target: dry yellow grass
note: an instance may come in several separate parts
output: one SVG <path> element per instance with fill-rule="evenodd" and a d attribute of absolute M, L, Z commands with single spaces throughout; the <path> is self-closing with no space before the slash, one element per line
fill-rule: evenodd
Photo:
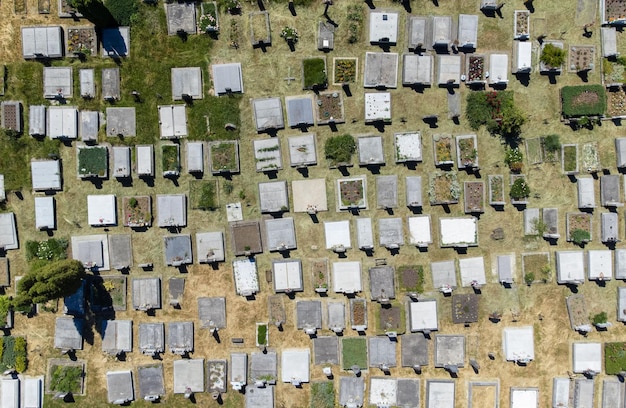
<path fill-rule="evenodd" d="M 573 249 L 563 238 L 556 247 L 540 239 L 522 239 L 522 213 L 508 205 L 502 213 L 489 207 L 479 220 L 480 248 L 469 248 L 467 256 L 484 256 L 490 284 L 483 291 L 479 322 L 466 329 L 451 323 L 450 300 L 432 292 L 439 300 L 441 332 L 478 336 L 481 371 L 477 376 L 470 368 L 462 369 L 456 390 L 457 406 L 466 407 L 467 381 L 500 378 L 500 406 L 509 406 L 509 387 L 540 387 L 540 406 L 548 406 L 551 399 L 551 378 L 569 371 L 571 342 L 584 340 L 569 328 L 564 302 L 569 290 L 551 283 L 507 290 L 498 286 L 494 263 L 496 255 L 516 251 L 517 281 L 521 281 L 521 252 Z M 244 218 L 260 218 L 256 184 L 269 178 L 254 170 L 252 139 L 268 137 L 255 134 L 250 98 L 301 94 L 301 58 L 322 54 L 315 49 L 317 21 L 322 18 L 323 5 L 317 4 L 309 10 L 297 8 L 298 16 L 292 17 L 285 4 L 269 4 L 273 44 L 265 53 L 250 46 L 247 13 L 259 9 L 247 1 L 241 16 L 220 15 L 222 33 L 208 57 L 211 63 L 242 61 L 246 94 L 242 104 L 241 175 L 233 177 L 233 192 L 228 196 L 222 191 L 223 179 L 205 174 L 205 179 L 218 179 L 221 204 L 239 200 L 239 191 L 245 191 Z M 206 331 L 196 330 L 194 358 L 229 358 L 231 336 L 245 339 L 244 351 L 254 351 L 254 322 L 268 321 L 267 296 L 273 291 L 264 274 L 278 255 L 265 253 L 257 257 L 261 292 L 253 302 L 235 295 L 230 262 L 222 263 L 218 270 L 198 265 L 189 267 L 183 309 L 175 310 L 165 307 L 153 317 L 130 310 L 116 313 L 118 319 L 133 319 L 136 334 L 139 322 L 189 319 L 197 323 L 195 298 L 201 296 L 227 296 L 228 327 L 219 333 L 223 341 L 218 344 Z M 446 90 L 434 88 L 420 93 L 400 88 L 391 90 L 393 120 L 383 133 L 387 165 L 381 168 L 381 174 L 398 174 L 400 187 L 395 218 L 411 215 L 405 207 L 404 176 L 420 174 L 425 179 L 434 170 L 431 133 L 471 134 L 464 117 L 458 126 L 447 119 Z M 563 143 L 598 141 L 602 165 L 615 171 L 613 140 L 622 130 L 609 123 L 595 129 L 573 132 L 559 122 L 558 87 L 583 83 L 575 74 L 564 74 L 557 78 L 558 85 L 549 85 L 547 78 L 534 73 L 528 86 L 523 86 L 511 76 L 509 88 L 515 91 L 516 103 L 530 116 L 522 135 L 532 138 L 557 132 Z M 177 186 L 159 176 L 153 188 L 134 178 L 132 187 L 122 187 L 116 180 L 107 180 L 98 190 L 89 182 L 76 180 L 76 156 L 74 148 L 63 148 L 62 153 L 65 180 L 63 193 L 57 194 L 58 238 L 103 232 L 86 225 L 86 194 L 106 194 L 127 195 L 188 192 L 189 175 L 182 175 Z M 355 218 L 347 213 L 335 213 L 335 180 L 342 176 L 338 170 L 328 170 L 323 155 L 323 143 L 332 133 L 328 126 L 309 129 L 317 134 L 318 165 L 310 169 L 309 178 L 326 178 L 330 212 L 319 214 L 320 223 L 315 225 L 307 214 L 293 214 L 299 246 L 290 256 L 302 259 L 305 290 L 297 299 L 316 298 L 311 285 L 309 258 L 327 257 L 334 262 L 337 256 L 323 249 L 323 221 Z M 353 96 L 344 98 L 346 124 L 339 126 L 339 133 L 380 134 L 375 128 L 363 124 L 363 53 L 379 49 L 365 43 L 366 27 L 360 45 L 347 45 L 346 1 L 336 1 L 328 13 L 338 23 L 335 50 L 327 54 L 328 68 L 332 69 L 332 57 L 359 57 L 359 77 L 351 89 Z M 532 192 L 528 207 L 559 207 L 559 230 L 565 235 L 565 211 L 576 210 L 576 186 L 561 174 L 559 163 L 524 167 Z M 537 11 L 531 15 L 532 39 L 544 33 L 550 39 L 564 39 L 567 44 L 592 44 L 599 48 L 599 33 L 596 28 L 591 39 L 582 38 L 582 27 L 574 28 L 576 1 L 536 3 Z M 52 347 L 55 315 L 44 313 L 32 319 L 18 316 L 14 333 L 28 335 L 30 367 L 27 374 L 42 374 L 46 359 L 60 355 Z M 50 16 L 37 16 L 36 1 L 28 0 L 28 15 L 13 16 L 13 2 L 0 2 L 0 14 L 6 17 L 0 31 L 0 54 L 4 63 L 21 60 L 20 47 L 16 46 L 20 25 L 59 24 L 54 0 Z M 87 391 L 90 401 L 104 401 L 106 395 L 104 378 L 106 370 L 130 368 L 153 360 L 134 351 L 125 362 L 115 362 L 102 355 L 99 335 L 95 333 L 93 344 L 86 344 L 78 357 L 88 360 Z M 164 299 L 167 299 L 166 280 L 180 272 L 163 264 L 161 228 L 153 227 L 144 232 L 132 234 L 134 263 L 153 262 L 156 271 L 147 273 L 133 267 L 129 278 L 156 275 L 163 277 Z M 524 9 L 522 0 L 506 3 L 503 19 L 480 17 L 479 53 L 501 51 L 511 53 L 514 9 Z M 535 329 L 536 360 L 526 368 L 503 362 L 500 331 L 507 325 L 532 325 Z M 429 263 L 459 257 L 452 249 L 440 249 L 435 242 L 426 254 L 406 245 L 393 258 L 385 249 L 377 248 L 375 254 L 396 266 L 407 264 L 424 264 L 427 290 L 433 291 Z M 414 170 L 393 164 L 393 132 L 421 130 L 423 143 L 423 162 Z M 489 174 L 508 174 L 503 158 L 504 147 L 482 129 L 477 132 L 482 179 Z M 34 202 L 32 194 L 25 193 L 23 202 L 11 194 L 8 207 L 17 214 L 21 242 L 48 238 L 45 233 L 34 231 Z M 295 301 L 286 299 L 287 319 L 283 333 L 271 326 L 269 336 L 270 348 L 307 347 L 312 342 L 294 327 Z M 616 281 L 603 288 L 587 282 L 579 291 L 586 295 L 588 313 L 608 312 L 610 322 L 615 320 Z M 477 1 L 441 1 L 438 8 L 429 0 L 416 0 L 411 3 L 415 15 L 479 14 Z M 224 209 L 209 213 L 190 209 L 187 233 L 226 228 Z M 297 389 L 288 384 L 276 385 L 277 407 L 299 407 L 308 405 L 309 386 Z M 351 175 L 367 175 L 369 209 L 360 214 L 375 219 L 388 216 L 384 211 L 375 209 L 375 175 L 357 165 L 349 170 Z M 287 137 L 301 133 L 288 129 L 279 132 L 284 163 L 278 179 L 302 179 L 301 173 L 288 167 Z M 433 237 L 438 237 L 438 217 L 463 215 L 462 203 L 451 206 L 449 215 L 440 206 L 423 208 L 433 219 Z M 168 407 L 181 404 L 181 396 L 172 396 L 172 362 L 177 358 L 166 352 L 164 361 Z M 604 333 L 592 332 L 586 340 L 607 341 L 624 338 L 626 327 L 617 325 Z M 295 26 L 301 35 L 293 53 L 279 34 L 284 25 Z M 229 49 L 227 34 L 231 19 L 239 22 L 241 37 L 239 50 Z M 28 270 L 22 250 L 9 252 L 13 276 Z M 374 259 L 353 248 L 346 259 L 362 261 L 364 276 Z M 431 366 L 425 368 L 421 379 L 449 377 L 446 373 Z M 431 129 L 421 121 L 422 116 L 439 113 L 439 128 Z M 226 406 L 242 406 L 242 396 L 229 390 L 226 396 Z M 492 324 L 486 317 L 494 309 L 503 312 L 502 323 Z M 505 239 L 496 241 L 489 238 L 493 228 L 505 228 Z M 374 1 L 379 8 L 402 10 L 397 2 Z M 217 406 L 208 395 L 198 395 L 198 406 Z M 393 376 L 413 376 L 411 369 L 393 368 Z M 406 34 L 401 28 L 398 46 L 391 51 L 402 52 Z M 599 60 L 589 78 L 590 83 L 599 82 Z M 312 380 L 323 379 L 320 367 L 312 366 Z M 599 236 L 599 215 L 594 215 L 594 238 Z M 226 233 L 227 259 L 231 260 L 230 235 Z M 369 313 L 371 332 L 376 328 L 375 313 Z M 125 227 L 111 227 L 110 233 L 127 232 Z M 476 178 L 460 172 L 460 182 Z M 603 247 L 596 239 L 587 247 L 597 249 Z M 404 27 L 406 12 L 400 11 L 400 27 Z M 289 75 L 297 79 L 289 85 L 283 78 Z M 496 353 L 495 362 L 486 358 L 489 351 Z M 62 25 L 84 24 L 63 19 Z M 458 89 L 464 99 L 470 90 Z M 513 322 L 513 312 L 519 312 L 518 322 Z M 357 335 L 348 329 L 346 336 Z"/>

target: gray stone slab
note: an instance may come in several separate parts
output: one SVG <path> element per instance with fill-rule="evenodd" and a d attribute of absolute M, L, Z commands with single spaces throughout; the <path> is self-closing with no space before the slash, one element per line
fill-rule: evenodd
<path fill-rule="evenodd" d="M 370 11 L 369 16 L 369 40 L 371 44 L 380 44 L 395 45 L 397 41 L 398 31 L 398 13 L 381 10 L 382 11 Z"/>
<path fill-rule="evenodd" d="M 133 308 L 136 310 L 143 310 L 161 308 L 160 278 L 134 278 L 132 281 L 132 286 Z"/>
<path fill-rule="evenodd" d="M 185 279 L 183 278 L 171 278 L 168 280 L 168 284 L 170 303 L 174 300 L 180 304 L 182 301 L 183 293 L 184 295 Z"/>
<path fill-rule="evenodd" d="M 594 407 L 594 380 L 590 379 L 576 378 L 574 386 L 574 408 L 581 408 Z"/>
<path fill-rule="evenodd" d="M 143 323 L 139 325 L 139 348 L 142 353 L 149 354 L 160 353 L 164 351 L 165 339 L 165 331 L 163 323 Z"/>
<path fill-rule="evenodd" d="M 315 124 L 313 108 L 313 102 L 311 96 L 302 96 L 298 97 L 287 97 L 285 98 L 287 113 L 288 123 L 290 127 L 308 126 L 312 126 Z"/>
<path fill-rule="evenodd" d="M 601 241 L 604 243 L 616 243 L 619 237 L 618 214 L 611 212 L 609 213 L 601 213 Z"/>
<path fill-rule="evenodd" d="M 537 208 L 526 208 L 523 215 L 524 227 L 524 235 L 537 235 L 537 228 L 536 230 L 537 223 L 540 218 L 540 210 Z"/>
<path fill-rule="evenodd" d="M 63 350 L 82 350 L 83 346 L 83 337 L 82 333 L 84 325 L 84 319 L 65 317 L 57 317 L 55 325 L 55 330 L 54 347 Z"/>
<path fill-rule="evenodd" d="M 339 364 L 338 339 L 336 336 L 321 336 L 313 339 L 314 361 L 316 365 L 332 364 L 334 365 Z"/>
<path fill-rule="evenodd" d="M 194 392 L 205 392 L 204 375 L 204 359 L 182 359 L 174 361 L 173 366 L 173 377 L 174 381 L 173 392 L 176 394 L 183 394 L 189 391 Z"/>
<path fill-rule="evenodd" d="M 420 333 L 416 334 L 406 334 L 401 337 L 401 367 L 412 367 L 419 366 L 421 367 L 429 365 L 429 341 L 425 338 L 423 334 Z"/>
<path fill-rule="evenodd" d="M 184 32 L 188 34 L 196 34 L 197 30 L 196 25 L 196 16 L 195 3 L 191 2 L 177 2 L 173 3 L 166 3 L 165 6 L 167 18 L 168 34 L 171 35 L 175 35 L 179 32 Z"/>
<path fill-rule="evenodd" d="M 200 67 L 183 67 L 181 68 L 172 68 L 171 72 L 172 94 L 173 100 L 182 100 L 184 95 L 188 95 L 194 99 L 203 99 L 202 76 L 202 72 Z"/>
<path fill-rule="evenodd" d="M 398 207 L 398 179 L 397 175 L 387 175 L 385 176 L 376 176 L 377 207 L 381 208 L 388 209 Z"/>
<path fill-rule="evenodd" d="M 136 136 L 136 126 L 135 107 L 110 107 L 106 109 L 106 134 L 110 137 L 116 137 L 120 135 L 127 137 Z"/>
<path fill-rule="evenodd" d="M 422 187 L 422 176 L 406 176 L 406 198 L 408 207 L 416 208 L 420 208 L 423 206 Z"/>
<path fill-rule="evenodd" d="M 164 242 L 164 252 L 166 265 L 171 266 L 179 266 L 183 264 L 189 264 L 193 261 L 192 257 L 191 238 L 188 234 L 168 236 L 163 238 Z"/>
<path fill-rule="evenodd" d="M 345 304 L 342 302 L 327 302 L 328 319 L 327 324 L 329 329 L 338 332 L 343 330 L 346 326 L 346 321 Z"/>
<path fill-rule="evenodd" d="M 331 24 L 327 22 L 318 22 L 318 33 L 317 46 L 318 50 L 330 50 L 334 49 L 334 33 L 335 27 Z"/>
<path fill-rule="evenodd" d="M 72 98 L 73 92 L 72 67 L 43 67 L 43 84 L 44 98 L 52 99 L 60 97 L 64 98 Z"/>
<path fill-rule="evenodd" d="M 459 92 L 452 93 L 454 94 L 449 93 L 447 94 L 448 108 L 448 118 L 453 119 L 451 118 L 456 118 L 460 117 L 462 113 L 461 108 L 461 96 Z"/>
<path fill-rule="evenodd" d="M 256 126 L 257 131 L 264 131 L 270 129 L 280 129 L 284 128 L 284 119 L 281 99 L 277 97 L 273 98 L 266 98 L 254 99 L 252 102 Z"/>
<path fill-rule="evenodd" d="M 379 245 L 391 249 L 395 249 L 404 244 L 403 227 L 402 218 L 381 218 L 379 221 Z"/>
<path fill-rule="evenodd" d="M 420 379 L 398 378 L 397 383 L 397 388 L 396 392 L 397 404 L 395 404 L 399 407 L 406 408 L 420 408 Z"/>
<path fill-rule="evenodd" d="M 370 52 L 366 52 L 365 59 L 364 82 L 364 88 L 397 88 L 398 53 Z"/>
<path fill-rule="evenodd" d="M 362 407 L 364 402 L 365 386 L 364 377 L 356 377 L 352 376 L 350 377 L 340 377 L 339 386 L 339 405 L 345 407 Z"/>
<path fill-rule="evenodd" d="M 287 217 L 285 218 L 265 219 L 265 227 L 267 239 L 267 246 L 270 251 L 282 251 L 295 249 L 297 247 L 294 223 L 293 218 Z"/>
<path fill-rule="evenodd" d="M 120 405 L 134 400 L 134 392 L 132 375 L 132 371 L 116 371 L 114 372 L 107 372 L 106 376 L 107 378 L 107 394 L 108 402 Z"/>
<path fill-rule="evenodd" d="M 435 335 L 435 344 L 434 359 L 435 367 L 443 367 L 446 365 L 455 365 L 459 367 L 464 367 L 465 363 L 465 336 L 461 335 L 439 335 Z"/>
<path fill-rule="evenodd" d="M 282 157 L 279 140 L 276 138 L 271 139 L 253 140 L 254 154 L 256 165 L 256 172 L 273 172 L 282 169 Z"/>
<path fill-rule="evenodd" d="M 263 381 L 269 384 L 275 384 L 277 377 L 277 353 L 274 351 L 267 351 L 266 353 L 260 352 L 255 352 L 251 353 L 250 364 L 250 378 L 252 382 L 259 381 Z"/>
<path fill-rule="evenodd" d="M 432 55 L 427 55 L 405 54 L 403 57 L 402 80 L 403 85 L 408 86 L 413 85 L 430 86 L 432 83 L 434 59 Z"/>
<path fill-rule="evenodd" d="M 626 249 L 622 248 L 615 249 L 615 278 L 617 279 L 626 280 Z"/>
<path fill-rule="evenodd" d="M 591 177 L 581 177 L 577 179 L 578 201 L 578 208 L 583 209 L 592 208 L 596 208 L 595 194 L 594 179 Z"/>
<path fill-rule="evenodd" d="M 546 227 L 546 231 L 544 232 L 544 236 L 550 238 L 550 237 L 557 238 L 559 237 L 558 220 L 558 208 L 544 208 L 542 212 L 543 222 Z"/>
<path fill-rule="evenodd" d="M 457 283 L 455 262 L 453 261 L 447 261 L 435 262 L 431 263 L 431 270 L 433 282 L 433 286 L 436 288 L 440 288 L 449 286 L 453 289 L 457 287 Z"/>
<path fill-rule="evenodd" d="M 394 367 L 397 365 L 396 358 L 396 348 L 397 342 L 392 340 L 385 336 L 379 337 L 368 337 L 368 349 L 369 367 L 379 367 L 382 365 L 389 367 Z"/>
<path fill-rule="evenodd" d="M 261 408 L 274 407 L 274 386 L 259 388 L 251 388 L 246 390 L 245 397 L 245 408 Z"/>
<path fill-rule="evenodd" d="M 317 164 L 316 147 L 315 134 L 306 134 L 306 135 L 290 137 L 288 139 L 290 162 L 292 167 L 313 165 Z"/>
<path fill-rule="evenodd" d="M 621 180 L 622 176 L 618 174 L 614 175 L 602 175 L 600 178 L 600 187 L 601 201 L 603 206 L 608 207 L 618 207 L 624 205 L 621 201 L 621 195 L 620 188 Z"/>
<path fill-rule="evenodd" d="M 161 363 L 156 365 L 142 366 L 137 368 L 138 377 L 139 397 L 142 399 L 153 396 L 163 396 L 165 393 L 164 383 L 163 366 Z"/>
<path fill-rule="evenodd" d="M 282 212 L 288 210 L 289 206 L 287 187 L 287 181 L 277 181 L 275 182 L 263 182 L 258 184 L 259 194 L 259 205 L 262 213 L 271 213 Z"/>
<path fill-rule="evenodd" d="M 131 267 L 133 263 L 132 256 L 131 234 L 112 234 L 108 236 L 109 244 L 110 264 L 112 268 L 120 270 Z"/>
<path fill-rule="evenodd" d="M 602 408 L 624 408 L 624 384 L 614 379 L 604 379 L 603 383 L 602 394 Z"/>
<path fill-rule="evenodd" d="M 618 55 L 617 42 L 617 32 L 615 27 L 601 27 L 602 54 L 603 58 L 614 57 Z"/>
<path fill-rule="evenodd" d="M 410 51 L 417 49 L 424 49 L 430 46 L 431 42 L 430 38 L 432 33 L 431 31 L 430 22 L 426 17 L 418 16 L 409 16 L 407 24 L 408 26 L 408 47 Z"/>
<path fill-rule="evenodd" d="M 314 328 L 321 329 L 322 325 L 322 305 L 321 301 L 296 301 L 296 320 L 298 329 L 309 328 Z"/>
<path fill-rule="evenodd" d="M 198 317 L 200 321 L 200 328 L 216 328 L 221 329 L 226 327 L 226 299 L 223 297 L 202 297 L 198 299 Z"/>
<path fill-rule="evenodd" d="M 380 299 L 395 299 L 395 283 L 394 279 L 395 271 L 392 266 L 384 265 L 386 266 L 377 266 L 369 269 L 370 290 L 371 300 Z"/>
<path fill-rule="evenodd" d="M 184 354 L 188 352 L 193 352 L 194 348 L 194 327 L 193 322 L 170 322 L 168 325 L 168 347 L 170 351 L 176 354 Z"/>
<path fill-rule="evenodd" d="M 120 68 L 103 68 L 102 71 L 102 95 L 103 99 L 108 100 L 119 100 L 121 95 L 120 94 Z"/>
<path fill-rule="evenodd" d="M 39 27 L 21 27 L 22 43 L 22 54 L 25 59 L 44 58 L 58 58 L 63 56 L 63 39 L 62 27 L 58 26 L 43 26 Z"/>
<path fill-rule="evenodd" d="M 385 164 L 382 136 L 367 136 L 357 138 L 357 143 L 359 159 L 359 165 L 378 165 Z"/>
<path fill-rule="evenodd" d="M 452 16 L 436 16 L 432 18 L 432 41 L 433 47 L 447 47 L 451 42 L 453 37 L 452 28 Z"/>

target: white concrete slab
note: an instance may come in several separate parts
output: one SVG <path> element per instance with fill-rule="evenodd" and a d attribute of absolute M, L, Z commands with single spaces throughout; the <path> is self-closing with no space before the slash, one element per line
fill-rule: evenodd
<path fill-rule="evenodd" d="M 362 291 L 361 263 L 356 261 L 347 261 L 343 262 L 334 262 L 332 265 L 332 276 L 333 290 L 337 293 L 354 293 Z"/>
<path fill-rule="evenodd" d="M 87 195 L 88 217 L 88 223 L 92 226 L 97 226 L 116 225 L 117 221 L 116 200 L 115 195 L 110 194 L 110 195 Z"/>
<path fill-rule="evenodd" d="M 503 330 L 503 349 L 506 361 L 534 360 L 535 356 L 534 349 L 534 332 L 532 326 L 526 326 L 522 327 L 508 327 Z"/>
<path fill-rule="evenodd" d="M 310 348 L 304 349 L 284 349 L 282 352 L 281 375 L 283 382 L 288 382 L 296 384 L 305 383 L 309 382 L 310 374 Z"/>
<path fill-rule="evenodd" d="M 459 266 L 461 277 L 462 286 L 467 287 L 472 286 L 472 281 L 479 285 L 483 285 L 487 283 L 486 281 L 484 263 L 484 259 L 481 255 L 481 257 L 475 257 L 469 258 L 459 259 Z"/>
<path fill-rule="evenodd" d="M 607 281 L 613 279 L 613 268 L 612 251 L 608 249 L 604 250 L 589 250 L 587 254 L 588 266 L 588 279 L 591 280 Z"/>
<path fill-rule="evenodd" d="M 409 304 L 410 326 L 410 332 L 417 332 L 427 330 L 429 331 L 434 330 L 438 330 L 438 321 L 437 302 L 434 300 L 426 300 L 428 301 L 410 302 Z"/>
<path fill-rule="evenodd" d="M 334 249 L 338 247 L 342 247 L 347 249 L 351 247 L 351 238 L 349 221 L 347 220 L 342 221 L 324 222 L 324 228 L 326 240 L 326 249 Z"/>
<path fill-rule="evenodd" d="M 599 373 L 602 371 L 602 343 L 573 343 L 573 371 L 576 373 L 582 373 L 589 370 Z"/>

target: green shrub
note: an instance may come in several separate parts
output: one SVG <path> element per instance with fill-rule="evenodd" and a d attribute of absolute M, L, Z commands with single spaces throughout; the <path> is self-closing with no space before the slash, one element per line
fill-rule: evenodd
<path fill-rule="evenodd" d="M 363 7 L 358 4 L 353 4 L 348 6 L 347 10 L 348 14 L 347 16 L 348 24 L 348 34 L 349 32 L 348 42 L 352 44 L 360 41 L 363 21 Z"/>
<path fill-rule="evenodd" d="M 105 5 L 117 23 L 121 26 L 129 26 L 133 17 L 138 11 L 138 4 L 137 0 L 105 0 Z"/>
<path fill-rule="evenodd" d="M 57 392 L 65 392 L 80 393 L 81 391 L 83 372 L 82 366 L 73 366 L 55 365 L 51 367 L 50 390 Z"/>
<path fill-rule="evenodd" d="M 544 138 L 544 145 L 546 150 L 551 153 L 558 152 L 561 148 L 560 138 L 559 135 L 553 134 L 549 135 Z"/>
<path fill-rule="evenodd" d="M 524 198 L 529 197 L 530 193 L 530 189 L 525 179 L 521 177 L 516 179 L 511 187 L 510 196 L 513 200 L 520 200 Z"/>
<path fill-rule="evenodd" d="M 52 238 L 44 241 L 26 241 L 26 257 L 28 261 L 39 260 L 53 261 L 65 259 L 67 258 L 67 250 L 69 243 L 67 239 L 56 239 Z"/>
<path fill-rule="evenodd" d="M 352 157 L 356 150 L 356 142 L 353 136 L 347 134 L 337 136 L 333 136 L 328 138 L 325 144 L 325 157 L 334 165 L 346 163 L 350 163 Z"/>
<path fill-rule="evenodd" d="M 606 110 L 606 93 L 603 85 L 582 85 L 580 86 L 566 86 L 562 88 L 561 92 L 562 112 L 564 117 L 600 116 L 604 114 Z M 578 124 L 585 127 L 579 119 Z"/>
<path fill-rule="evenodd" d="M 467 96 L 466 117 L 472 129 L 477 130 L 483 124 L 492 135 L 499 135 L 506 138 L 515 137 L 521 132 L 521 126 L 526 122 L 526 116 L 514 105 L 514 95 L 512 91 L 491 91 L 487 92 L 472 92 Z"/>
<path fill-rule="evenodd" d="M 590 240 L 590 232 L 582 229 L 577 229 L 573 231 L 572 232 L 570 236 L 571 239 L 575 244 L 580 245 Z"/>
<path fill-rule="evenodd" d="M 267 333 L 268 326 L 264 324 L 262 325 L 258 325 L 257 328 L 257 343 L 260 345 L 266 345 Z"/>
<path fill-rule="evenodd" d="M 607 313 L 603 311 L 593 316 L 592 319 L 593 324 L 596 325 L 607 323 L 608 320 Z"/>
<path fill-rule="evenodd" d="M 25 356 L 17 356 L 16 359 L 15 366 L 15 370 L 19 373 L 21 373 L 25 371 L 27 367 L 27 360 Z"/>
<path fill-rule="evenodd" d="M 540 57 L 540 61 L 547 66 L 553 68 L 560 68 L 563 64 L 565 60 L 566 55 L 566 51 L 548 42 L 544 47 Z"/>
<path fill-rule="evenodd" d="M 534 281 L 535 280 L 535 276 L 533 272 L 529 272 L 524 275 L 524 280 L 527 285 L 531 285 Z"/>

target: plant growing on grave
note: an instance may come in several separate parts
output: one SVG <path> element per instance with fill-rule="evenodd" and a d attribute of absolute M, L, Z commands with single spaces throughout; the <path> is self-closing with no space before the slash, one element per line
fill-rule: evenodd
<path fill-rule="evenodd" d="M 267 331 L 268 327 L 266 324 L 262 324 L 257 326 L 257 343 L 260 345 L 266 345 L 267 339 Z"/>
<path fill-rule="evenodd" d="M 541 267 L 541 272 L 542 280 L 545 284 L 546 283 L 550 280 L 552 274 L 552 270 L 550 266 L 550 265 L 547 264 Z"/>
<path fill-rule="evenodd" d="M 234 188 L 233 183 L 230 181 L 225 181 L 223 184 L 223 190 L 226 195 L 230 195 L 233 192 Z"/>
<path fill-rule="evenodd" d="M 554 68 L 558 68 L 562 66 L 565 60 L 566 55 L 566 51 L 564 49 L 557 47 L 551 43 L 547 43 L 544 47 L 541 54 L 540 59 L 541 62 L 548 67 Z"/>
<path fill-rule="evenodd" d="M 290 41 L 294 43 L 298 42 L 299 36 L 298 32 L 295 28 L 288 26 L 286 26 L 281 30 L 280 37 L 285 39 L 287 42 L 291 42 Z"/>
<path fill-rule="evenodd" d="M 516 179 L 511 187 L 510 196 L 513 200 L 520 200 L 529 197 L 530 193 L 530 189 L 525 179 L 521 177 Z"/>
<path fill-rule="evenodd" d="M 472 129 L 477 130 L 481 125 L 485 125 L 488 131 L 493 135 L 498 135 L 502 137 L 510 144 L 516 144 L 519 142 L 518 138 L 521 131 L 521 126 L 526 122 L 526 116 L 515 106 L 513 92 L 511 91 L 472 92 L 468 95 L 466 111 L 466 117 Z"/>
<path fill-rule="evenodd" d="M 558 136 L 560 135 L 553 134 L 546 136 L 544 139 L 544 145 L 547 152 L 554 153 L 560 150 L 561 148 L 560 137 Z"/>
<path fill-rule="evenodd" d="M 225 9 L 230 13 L 234 14 L 240 12 L 242 7 L 241 2 L 238 0 L 218 0 L 218 4 L 220 8 Z"/>
<path fill-rule="evenodd" d="M 83 374 L 83 370 L 82 366 L 54 365 L 51 368 L 50 390 L 58 392 L 68 392 L 77 393 L 81 392 L 81 387 Z"/>
<path fill-rule="evenodd" d="M 524 279 L 525 283 L 529 286 L 534 282 L 535 278 L 535 276 L 533 272 L 529 272 L 524 275 Z"/>
<path fill-rule="evenodd" d="M 357 62 L 356 59 L 337 59 L 334 64 L 335 72 L 334 71 L 335 76 L 334 79 L 336 83 L 354 83 L 356 79 L 356 66 Z"/>
<path fill-rule="evenodd" d="M 588 231 L 581 229 L 577 229 L 573 231 L 572 232 L 570 236 L 572 241 L 577 245 L 581 245 L 584 243 L 589 241 L 591 237 L 589 231 Z"/>
<path fill-rule="evenodd" d="M 205 3 L 205 9 L 204 7 L 205 14 L 201 14 L 198 25 L 200 30 L 203 32 L 211 31 L 215 31 L 219 30 L 219 24 L 217 20 L 217 11 L 215 7 L 214 3 Z"/>
<path fill-rule="evenodd" d="M 547 232 L 548 228 L 547 224 L 539 217 L 537 217 L 532 221 L 533 231 L 534 229 L 536 235 L 541 236 Z"/>
<path fill-rule="evenodd" d="M 327 79 L 325 65 L 325 60 L 322 58 L 308 58 L 303 60 L 304 87 L 308 89 L 316 87 L 325 87 L 327 83 Z"/>
<path fill-rule="evenodd" d="M 347 10 L 348 30 L 349 33 L 348 42 L 352 44 L 358 42 L 360 39 L 362 29 L 363 19 L 363 7 L 358 4 L 353 4 L 348 6 Z"/>
<path fill-rule="evenodd" d="M 607 323 L 608 320 L 607 313 L 603 311 L 594 315 L 591 319 L 593 324 L 595 325 L 599 325 Z"/>
<path fill-rule="evenodd" d="M 352 157 L 356 150 L 356 142 L 353 136 L 347 134 L 337 136 L 333 136 L 328 138 L 325 144 L 325 157 L 334 165 L 344 163 L 350 163 Z"/>
<path fill-rule="evenodd" d="M 520 149 L 516 147 L 517 148 L 507 148 L 505 151 L 505 157 L 504 161 L 509 167 L 512 172 L 518 173 L 522 170 L 523 164 L 523 154 Z"/>
<path fill-rule="evenodd" d="M 562 112 L 564 117 L 583 117 L 578 120 L 578 125 L 582 127 L 588 126 L 590 121 L 589 116 L 599 116 L 604 115 L 606 108 L 606 93 L 603 85 L 582 85 L 580 86 L 566 86 L 561 89 Z"/>

